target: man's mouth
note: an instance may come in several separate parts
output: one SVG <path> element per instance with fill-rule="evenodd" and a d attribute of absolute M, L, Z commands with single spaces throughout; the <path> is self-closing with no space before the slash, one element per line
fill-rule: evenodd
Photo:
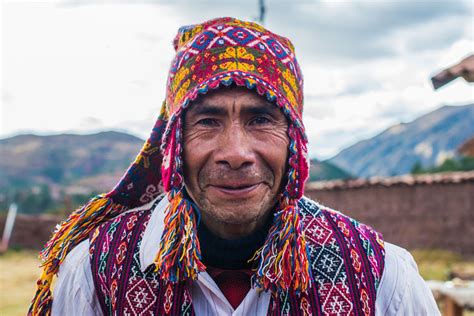
<path fill-rule="evenodd" d="M 238 197 L 244 197 L 251 194 L 254 191 L 262 184 L 260 183 L 253 183 L 255 184 L 233 185 L 224 184 L 214 185 L 210 185 L 209 187 L 224 195 Z"/>

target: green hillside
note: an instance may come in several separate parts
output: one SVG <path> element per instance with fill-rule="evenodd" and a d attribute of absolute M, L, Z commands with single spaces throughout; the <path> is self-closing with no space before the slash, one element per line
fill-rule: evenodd
<path fill-rule="evenodd" d="M 335 180 L 336 179 L 346 179 L 353 177 L 347 172 L 333 164 L 327 161 L 320 161 L 316 159 L 312 159 L 311 163 L 309 175 L 309 181 Z"/>
<path fill-rule="evenodd" d="M 31 135 L 20 135 L 0 140 L 0 196 L 0 211 L 5 211 L 10 203 L 14 202 L 18 204 L 20 212 L 29 213 L 40 213 L 48 211 L 70 210 L 75 208 L 86 201 L 91 195 L 112 189 L 141 148 L 143 140 L 128 134 L 117 132 L 102 132 L 97 134 L 83 135 L 66 134 L 45 136 Z"/>

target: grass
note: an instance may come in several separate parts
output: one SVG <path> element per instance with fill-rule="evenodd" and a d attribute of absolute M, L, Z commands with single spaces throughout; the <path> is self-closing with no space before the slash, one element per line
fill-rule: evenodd
<path fill-rule="evenodd" d="M 412 250 L 411 253 L 417 263 L 421 276 L 426 280 L 441 280 L 445 281 L 450 279 L 450 273 L 462 264 L 469 264 L 469 262 L 463 260 L 462 256 L 458 255 L 458 254 L 442 250 Z M 474 266 L 474 262 L 470 263 Z"/>
<path fill-rule="evenodd" d="M 40 261 L 37 257 L 38 253 L 34 251 L 18 250 L 11 250 L 0 256 L 0 315 L 6 316 L 21 315 L 26 315 L 30 302 L 35 291 L 35 282 L 40 273 L 39 265 Z"/>
<path fill-rule="evenodd" d="M 0 315 L 4 316 L 25 315 L 29 306 L 30 301 L 35 291 L 35 282 L 40 273 L 39 267 L 40 262 L 35 251 L 19 250 L 10 250 L 6 254 L 0 255 Z M 441 280 L 448 280 L 452 271 L 474 272 L 474 260 L 465 260 L 460 256 L 450 252 L 438 250 L 413 250 L 411 252 L 418 265 L 420 273 L 424 279 Z M 474 316 L 474 313 L 466 313 L 465 311 L 464 315 Z"/>

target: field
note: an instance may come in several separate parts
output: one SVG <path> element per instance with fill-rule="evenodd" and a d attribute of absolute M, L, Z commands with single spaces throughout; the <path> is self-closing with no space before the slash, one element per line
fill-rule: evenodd
<path fill-rule="evenodd" d="M 0 256 L 0 315 L 4 316 L 25 315 L 30 301 L 35 290 L 35 281 L 41 271 L 37 268 L 40 263 L 36 252 L 23 250 L 12 250 Z M 431 251 L 423 250 L 411 251 L 418 264 L 421 275 L 426 279 L 447 280 L 450 274 L 453 270 L 469 271 L 474 272 L 474 261 L 468 261 L 464 260 L 458 255 L 448 252 L 435 250 Z M 474 315 L 470 313 L 466 314 L 464 315 Z"/>
<path fill-rule="evenodd" d="M 37 257 L 37 252 L 29 251 L 15 251 L 11 250 L 4 254 L 0 255 L 0 315 L 6 316 L 15 315 L 26 315 L 30 300 L 35 291 L 35 282 L 41 270 L 37 268 L 41 262 Z"/>

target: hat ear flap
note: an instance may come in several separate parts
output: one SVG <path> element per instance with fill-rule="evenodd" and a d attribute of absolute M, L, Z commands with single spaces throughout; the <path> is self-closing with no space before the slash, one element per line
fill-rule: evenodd
<path fill-rule="evenodd" d="M 183 170 L 183 160 L 182 153 L 183 149 L 182 142 L 182 122 L 181 115 L 178 113 L 177 117 L 169 121 L 166 131 L 163 136 L 162 141 L 162 147 L 163 161 L 161 165 L 161 178 L 163 186 L 165 192 L 171 192 L 175 193 L 179 191 L 184 187 Z"/>
<path fill-rule="evenodd" d="M 300 132 L 296 131 L 295 136 L 298 149 L 297 153 L 298 159 L 297 163 L 299 187 L 297 197 L 298 199 L 302 197 L 304 192 L 304 187 L 305 183 L 309 176 L 310 160 L 308 156 L 307 147 L 307 143 L 302 137 Z"/>
<path fill-rule="evenodd" d="M 199 223 L 199 212 L 188 199 L 184 196 L 183 189 L 168 193 L 169 204 L 165 211 L 164 228 L 161 238 L 159 250 L 154 259 L 155 270 L 160 276 L 163 279 L 173 283 L 184 281 L 197 278 L 198 273 L 207 270 L 202 261 L 201 254 L 200 245 L 197 232 L 197 227 Z"/>
<path fill-rule="evenodd" d="M 148 203 L 158 196 L 162 191 L 160 185 L 162 178 L 161 174 L 155 166 L 161 166 L 163 159 L 161 148 L 163 135 L 167 126 L 169 114 L 166 102 L 163 102 L 159 116 L 152 130 L 151 134 L 137 156 L 115 188 L 107 194 L 111 198 L 116 202 L 125 205 L 130 208 L 133 208 Z"/>
<path fill-rule="evenodd" d="M 255 254 L 251 260 L 259 263 L 258 269 L 252 278 L 252 282 L 255 287 L 262 290 L 269 290 L 273 293 L 278 293 L 292 289 L 298 293 L 305 292 L 311 285 L 312 280 L 307 251 L 306 240 L 301 217 L 297 200 L 284 197 L 283 196 L 274 215 L 273 224 L 271 228 L 264 244 Z"/>
<path fill-rule="evenodd" d="M 172 129 L 167 142 L 164 148 L 163 153 L 163 162 L 161 166 L 161 170 L 162 182 L 165 193 L 171 191 L 172 187 L 172 183 L 175 164 L 176 138 L 176 129 Z"/>
<path fill-rule="evenodd" d="M 282 194 L 276 211 L 274 215 L 274 221 L 264 245 L 254 255 L 253 260 L 261 262 L 252 280 L 254 285 L 260 289 L 269 290 L 275 293 L 282 290 L 294 289 L 297 293 L 306 291 L 311 284 L 311 275 L 306 244 L 306 239 L 298 204 L 298 200 L 303 196 L 304 183 L 308 175 L 309 168 L 306 150 L 306 143 L 296 126 L 289 124 L 288 135 L 290 139 L 288 169 L 288 181 L 285 190 Z"/>
<path fill-rule="evenodd" d="M 299 199 L 303 196 L 304 190 L 304 185 L 309 174 L 309 160 L 307 154 L 307 143 L 300 131 L 294 126 L 291 123 L 288 129 L 288 133 L 290 140 L 289 148 L 288 171 L 287 175 L 288 179 L 285 190 L 284 195 L 291 199 Z"/>

